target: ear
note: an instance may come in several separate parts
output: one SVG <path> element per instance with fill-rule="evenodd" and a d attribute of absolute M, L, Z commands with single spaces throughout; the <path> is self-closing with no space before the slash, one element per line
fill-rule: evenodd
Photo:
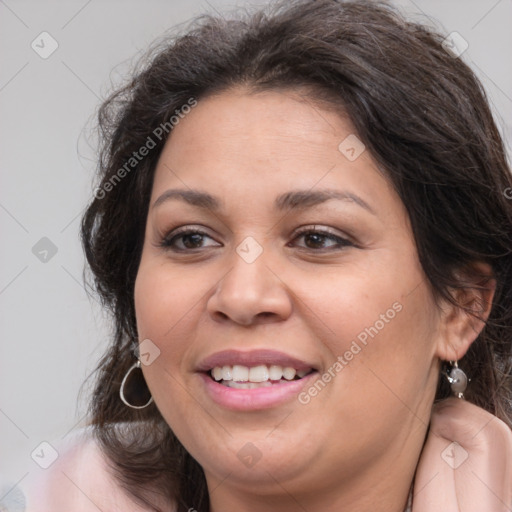
<path fill-rule="evenodd" d="M 438 342 L 436 349 L 436 354 L 441 360 L 450 361 L 457 361 L 464 356 L 471 345 L 481 332 L 490 313 L 494 296 L 496 285 L 491 266 L 480 262 L 472 264 L 464 269 L 457 272 L 456 276 L 463 287 L 449 290 L 459 307 L 444 299 L 440 305 L 441 313 Z"/>

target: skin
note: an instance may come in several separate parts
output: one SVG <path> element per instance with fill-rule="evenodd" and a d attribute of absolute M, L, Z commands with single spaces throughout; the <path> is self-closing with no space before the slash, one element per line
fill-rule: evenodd
<path fill-rule="evenodd" d="M 197 106 L 174 127 L 157 165 L 148 216 L 143 251 L 135 287 L 135 306 L 140 341 L 148 338 L 162 351 L 152 364 L 142 368 L 157 407 L 185 447 L 204 469 L 213 512 L 232 510 L 251 512 L 278 510 L 367 511 L 377 503 L 381 512 L 403 511 L 427 430 L 441 361 L 461 358 L 483 325 L 447 304 L 436 304 L 422 271 L 405 207 L 367 150 L 351 163 L 338 149 L 340 142 L 355 131 L 348 120 L 294 91 L 255 93 L 239 88 L 200 100 Z M 374 324 L 397 302 L 402 308 L 307 405 L 295 399 L 277 407 L 246 412 L 225 410 L 205 394 L 203 381 L 194 369 L 202 359 L 224 349 L 275 349 L 313 364 L 323 374 L 348 350 L 358 334 Z M 292 189 L 351 191 L 369 204 L 373 214 L 352 200 L 331 200 L 303 210 L 280 212 L 272 210 L 275 197 Z M 200 189 L 223 200 L 226 209 L 215 212 L 172 199 L 154 207 L 155 201 L 169 188 Z M 179 252 L 161 246 L 161 242 L 180 226 L 202 229 L 208 236 L 176 239 L 174 245 L 189 252 Z M 253 263 L 247 263 L 235 250 L 248 235 L 254 238 L 264 251 Z M 257 446 L 262 459 L 247 468 L 236 455 L 247 442 Z M 335 240 L 294 234 L 303 225 L 352 241 L 340 248 Z"/>

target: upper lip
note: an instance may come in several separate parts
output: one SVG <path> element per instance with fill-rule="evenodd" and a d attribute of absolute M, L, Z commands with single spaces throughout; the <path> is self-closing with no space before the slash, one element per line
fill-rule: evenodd
<path fill-rule="evenodd" d="M 197 367 L 197 371 L 202 372 L 207 372 L 211 370 L 215 367 L 220 367 L 228 365 L 241 365 L 251 367 L 261 365 L 278 365 L 284 367 L 290 367 L 299 370 L 315 369 L 313 365 L 278 351 L 265 349 L 245 351 L 235 350 L 226 350 L 215 353 L 202 360 Z"/>

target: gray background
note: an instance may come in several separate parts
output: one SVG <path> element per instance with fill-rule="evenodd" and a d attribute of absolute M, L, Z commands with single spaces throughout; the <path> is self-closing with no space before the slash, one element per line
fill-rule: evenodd
<path fill-rule="evenodd" d="M 230 10 L 237 3 L 223 0 L 151 1 L 42 1 L 0 0 L 0 44 L 2 49 L 0 72 L 0 130 L 1 152 L 0 227 L 2 238 L 0 269 L 1 347 L 0 354 L 0 503 L 2 498 L 2 482 L 11 487 L 39 469 L 29 455 L 42 442 L 62 439 L 73 428 L 82 424 L 88 390 L 77 400 L 81 384 L 93 369 L 105 346 L 109 332 L 105 317 L 95 300 L 87 297 L 83 287 L 82 274 L 84 262 L 78 236 L 80 217 L 92 189 L 95 152 L 91 132 L 97 107 L 112 87 L 125 77 L 134 59 L 157 37 L 170 28 L 200 13 Z M 512 117 L 512 69 L 510 58 L 512 43 L 512 0 L 457 0 L 445 1 L 401 0 L 397 2 L 413 19 L 430 20 L 445 35 L 457 30 L 470 45 L 462 58 L 471 65 L 485 85 L 500 127 L 510 148 Z M 58 49 L 44 60 L 30 45 L 45 30 L 58 42 Z M 265 3 L 238 1 L 238 5 L 254 6 Z"/>

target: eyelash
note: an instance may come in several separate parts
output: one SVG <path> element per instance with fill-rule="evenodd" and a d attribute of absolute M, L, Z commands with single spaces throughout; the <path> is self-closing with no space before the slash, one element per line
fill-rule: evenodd
<path fill-rule="evenodd" d="M 333 247 L 320 249 L 316 249 L 305 247 L 301 247 L 302 250 L 307 250 L 315 252 L 323 252 L 335 250 L 340 250 L 346 247 L 355 247 L 355 244 L 351 242 L 351 241 L 324 230 L 318 230 L 311 227 L 300 228 L 295 234 L 294 241 L 301 236 L 312 234 L 319 235 L 324 238 L 335 241 L 337 245 Z M 188 249 L 176 249 L 173 245 L 176 240 L 188 235 L 200 235 L 212 238 L 205 232 L 199 229 L 183 228 L 178 231 L 165 236 L 159 244 L 160 247 L 178 253 L 194 252 L 199 250 L 202 248 Z"/>

